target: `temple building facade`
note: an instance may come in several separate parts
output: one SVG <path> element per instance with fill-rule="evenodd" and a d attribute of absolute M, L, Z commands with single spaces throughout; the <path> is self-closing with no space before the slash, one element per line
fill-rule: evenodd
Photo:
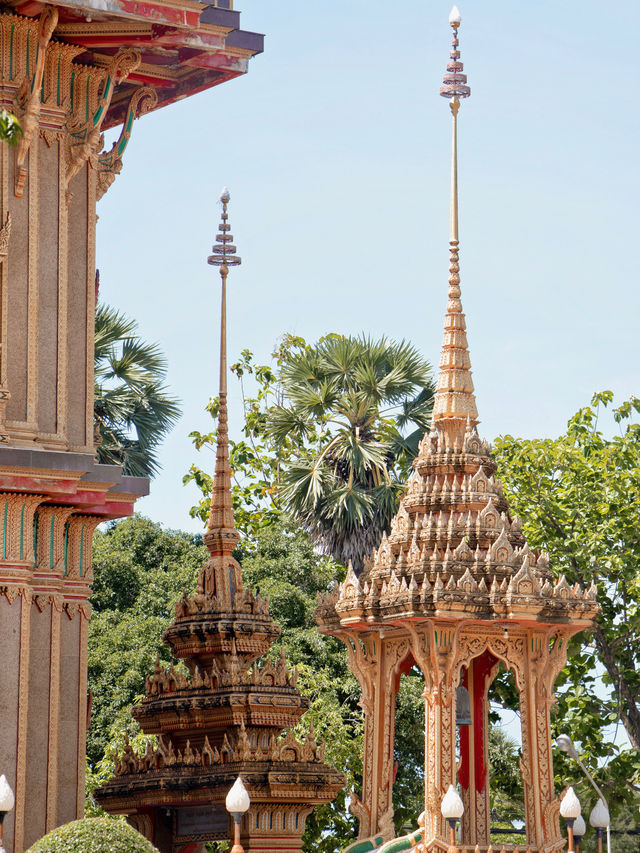
<path fill-rule="evenodd" d="M 186 853 L 203 849 L 203 842 L 232 838 L 231 819 L 225 808 L 225 797 L 240 775 L 250 795 L 250 809 L 242 818 L 241 839 L 247 853 L 282 851 L 300 852 L 306 819 L 314 807 L 331 801 L 344 785 L 344 777 L 324 762 L 324 745 L 316 742 L 312 727 L 303 742 L 291 733 L 310 704 L 296 688 L 296 672 L 290 672 L 283 654 L 276 660 L 261 660 L 281 633 L 270 617 L 268 602 L 244 586 L 241 568 L 232 554 L 240 538 L 233 516 L 227 413 L 226 284 L 229 267 L 239 263 L 227 218 L 228 193 L 223 192 L 222 224 L 209 263 L 220 268 L 222 291 L 220 346 L 220 398 L 215 471 L 208 528 L 203 538 L 211 557 L 201 571 L 194 595 L 177 601 L 174 621 L 166 630 L 163 638 L 185 669 L 165 668 L 158 663 L 146 682 L 146 696 L 132 712 L 146 734 L 157 735 L 157 746 L 148 745 L 145 755 L 136 755 L 129 745 L 116 760 L 116 775 L 95 793 L 97 801 L 110 813 L 127 815 L 127 820 L 164 853 Z"/>
<path fill-rule="evenodd" d="M 390 530 L 358 576 L 350 569 L 344 582 L 320 601 L 315 616 L 322 632 L 339 638 L 346 644 L 350 667 L 361 687 L 365 721 L 363 785 L 361 794 L 352 793 L 351 808 L 359 820 L 359 853 L 378 847 L 394 837 L 392 793 L 393 786 L 395 699 L 401 675 L 416 665 L 424 676 L 425 722 L 425 779 L 424 822 L 418 845 L 421 850 L 448 850 L 449 840 L 440 805 L 450 785 L 459 786 L 464 806 L 460 842 L 477 853 L 490 847 L 488 732 L 488 690 L 502 663 L 513 675 L 520 700 L 526 842 L 528 851 L 560 851 L 565 843 L 559 828 L 559 801 L 554 792 L 550 715 L 555 681 L 566 660 L 569 638 L 591 625 L 598 611 L 594 587 L 584 590 L 552 575 L 547 555 L 532 552 L 504 496 L 489 444 L 480 438 L 460 284 L 458 216 L 457 123 L 461 100 L 470 94 L 459 51 L 460 16 L 455 6 L 450 19 L 454 38 L 441 93 L 449 101 L 452 117 L 452 164 L 449 286 L 443 340 L 431 430 L 422 440 L 405 495 Z M 471 718 L 458 729 L 455 720 L 463 687 Z"/>
<path fill-rule="evenodd" d="M 84 764 L 88 709 L 86 681 L 92 534 L 99 522 L 131 514 L 136 499 L 148 492 L 147 480 L 125 476 L 118 466 L 96 464 L 93 423 L 96 203 L 112 185 L 127 158 L 125 151 L 138 116 L 246 73 L 250 58 L 262 50 L 262 36 L 239 29 L 239 14 L 228 0 L 208 5 L 192 0 L 105 3 L 100 0 L 42 3 L 37 0 L 8 1 L 0 11 L 0 106 L 17 115 L 23 132 L 16 146 L 0 145 L 0 600 L 0 643 L 2 650 L 0 705 L 0 769 L 15 792 L 17 803 L 4 822 L 4 843 L 8 853 L 21 853 L 46 832 L 82 814 L 84 803 Z M 121 133 L 112 147 L 105 147 L 102 131 L 121 125 Z"/>

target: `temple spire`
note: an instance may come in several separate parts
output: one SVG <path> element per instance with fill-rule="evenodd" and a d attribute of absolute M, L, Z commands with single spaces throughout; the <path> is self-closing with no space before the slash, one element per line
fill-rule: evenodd
<path fill-rule="evenodd" d="M 230 266 L 235 266 L 241 264 L 241 258 L 236 255 L 236 247 L 233 243 L 227 212 L 230 195 L 228 190 L 224 188 L 220 197 L 223 209 L 218 233 L 208 263 L 219 268 L 221 283 L 220 360 L 219 391 L 219 404 L 216 459 L 207 532 L 205 533 L 204 540 L 211 554 L 231 554 L 240 537 L 234 523 L 231 487 L 231 471 L 229 461 L 229 450 L 227 394 L 226 307 L 226 284 Z"/>
<path fill-rule="evenodd" d="M 448 304 L 445 316 L 443 343 L 433 413 L 433 427 L 442 426 L 451 439 L 461 437 L 468 425 L 477 425 L 478 417 L 471 374 L 465 321 L 460 294 L 458 213 L 457 119 L 461 99 L 469 97 L 470 91 L 460 58 L 458 34 L 461 18 L 458 8 L 454 6 L 449 18 L 453 33 L 450 57 L 439 93 L 449 100 L 452 117 L 451 206 L 450 233 L 450 254 Z"/>

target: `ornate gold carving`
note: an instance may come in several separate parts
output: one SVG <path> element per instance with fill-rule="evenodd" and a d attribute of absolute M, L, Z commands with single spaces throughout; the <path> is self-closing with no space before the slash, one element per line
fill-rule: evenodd
<path fill-rule="evenodd" d="M 151 842 L 154 840 L 153 833 L 153 823 L 148 814 L 135 814 L 133 815 L 128 815 L 126 819 L 129 824 L 144 837 Z"/>
<path fill-rule="evenodd" d="M 88 119 L 74 115 L 67 124 L 67 133 L 65 137 L 66 153 L 66 187 L 88 161 L 97 168 L 97 154 L 103 144 L 101 128 L 109 108 L 116 85 L 126 80 L 130 73 L 137 69 L 141 60 L 139 52 L 129 48 L 121 48 L 111 61 L 104 74 L 104 85 L 95 111 Z M 98 76 L 94 73 L 90 79 L 85 79 L 84 87 L 93 87 Z M 67 203 L 71 198 L 71 194 L 67 191 Z"/>
<path fill-rule="evenodd" d="M 131 98 L 121 132 L 118 140 L 114 142 L 110 151 L 104 151 L 98 155 L 96 166 L 98 175 L 97 198 L 99 201 L 110 187 L 122 168 L 122 158 L 131 136 L 134 120 L 155 108 L 158 102 L 158 95 L 156 90 L 150 87 L 140 87 Z"/>
<path fill-rule="evenodd" d="M 8 257 L 9 241 L 10 241 L 12 221 L 11 220 L 11 215 L 9 211 L 7 211 L 5 223 L 0 229 L 0 265 Z"/>
<path fill-rule="evenodd" d="M 74 510 L 70 507 L 43 506 L 38 511 L 38 523 L 36 549 L 36 565 L 39 570 L 60 573 L 64 572 L 64 550 L 65 528 L 67 520 Z"/>
<path fill-rule="evenodd" d="M 88 585 L 93 578 L 93 571 L 91 562 L 92 550 L 92 540 L 95 529 L 104 519 L 98 516 L 73 514 L 68 521 L 67 544 L 67 561 L 65 577 L 69 581 L 81 579 Z"/>
<path fill-rule="evenodd" d="M 51 6 L 45 6 L 39 18 L 39 34 L 37 58 L 33 75 L 29 75 L 27 70 L 17 94 L 16 101 L 16 110 L 20 123 L 22 134 L 15 150 L 15 184 L 14 193 L 16 197 L 21 198 L 23 194 L 27 171 L 25 165 L 26 157 L 32 143 L 38 132 L 41 107 L 41 92 L 48 45 L 58 20 L 58 8 Z"/>

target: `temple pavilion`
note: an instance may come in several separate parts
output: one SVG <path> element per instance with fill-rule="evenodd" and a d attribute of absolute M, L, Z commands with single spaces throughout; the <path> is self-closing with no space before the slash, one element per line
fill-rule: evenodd
<path fill-rule="evenodd" d="M 232 836 L 231 819 L 224 806 L 226 795 L 238 776 L 242 776 L 252 803 L 242 822 L 242 843 L 247 853 L 274 851 L 299 851 L 307 817 L 314 806 L 330 802 L 344 785 L 344 777 L 324 763 L 324 745 L 316 742 L 312 727 L 302 743 L 291 732 L 310 704 L 296 688 L 296 672 L 290 672 L 283 654 L 277 661 L 260 661 L 281 632 L 270 617 L 268 602 L 243 585 L 241 566 L 232 555 L 240 538 L 233 517 L 227 414 L 226 284 L 229 267 L 240 263 L 229 229 L 227 207 L 229 196 L 224 192 L 221 229 L 209 262 L 220 267 L 222 290 L 220 370 L 220 396 L 215 473 L 208 526 L 204 539 L 211 557 L 201 571 L 194 596 L 181 598 L 176 605 L 174 622 L 165 630 L 164 639 L 187 672 L 157 663 L 146 684 L 146 696 L 133 712 L 145 733 L 157 735 L 157 745 L 138 757 L 129 745 L 115 761 L 115 777 L 97 791 L 95 797 L 107 812 L 127 815 L 127 820 L 164 853 L 194 852 L 205 841 L 225 840 Z"/>
<path fill-rule="evenodd" d="M 341 639 L 347 646 L 350 666 L 361 687 L 366 722 L 362 794 L 352 793 L 351 809 L 359 820 L 359 852 L 376 847 L 394 837 L 392 794 L 393 783 L 395 700 L 401 675 L 416 665 L 424 677 L 425 721 L 425 813 L 420 849 L 448 849 L 441 803 L 448 786 L 458 784 L 464 805 L 461 843 L 484 852 L 490 844 L 488 733 L 488 691 L 501 663 L 513 674 L 520 700 L 526 843 L 529 851 L 559 851 L 565 843 L 559 829 L 559 801 L 554 792 L 550 720 L 554 682 L 565 663 L 569 638 L 591 625 L 598 610 L 594 587 L 584 590 L 552 575 L 547 555 L 532 552 L 504 496 L 489 444 L 480 438 L 460 284 L 458 224 L 457 121 L 461 101 L 470 94 L 459 51 L 460 16 L 455 6 L 450 18 L 453 34 L 452 49 L 440 93 L 449 101 L 452 117 L 452 158 L 450 262 L 443 342 L 431 430 L 422 440 L 407 490 L 391 527 L 358 576 L 350 569 L 344 583 L 320 601 L 315 615 L 321 631 Z M 455 727 L 461 686 L 470 703 L 470 725 Z"/>

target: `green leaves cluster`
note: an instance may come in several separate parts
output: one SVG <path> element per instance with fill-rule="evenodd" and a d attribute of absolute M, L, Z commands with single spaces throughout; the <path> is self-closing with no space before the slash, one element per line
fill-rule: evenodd
<path fill-rule="evenodd" d="M 245 412 L 244 440 L 231 444 L 231 465 L 235 473 L 234 506 L 238 528 L 250 536 L 284 512 L 307 530 L 316 546 L 345 565 L 351 560 L 357 570 L 390 525 L 421 438 L 429 423 L 433 394 L 430 366 L 410 343 L 329 334 L 311 346 L 299 337 L 285 336 L 275 354 L 273 367 L 255 365 L 251 352 L 245 350 L 240 361 L 231 367 L 242 383 Z M 211 480 L 198 466 L 192 466 L 184 482 L 194 480 L 203 491 L 203 499 L 191 513 L 206 518 Z M 215 431 L 209 434 L 191 433 L 196 448 L 215 445 Z M 255 397 L 245 395 L 244 378 L 250 375 L 258 389 Z M 214 417 L 218 412 L 216 398 L 207 407 Z"/>
<path fill-rule="evenodd" d="M 554 719 L 557 732 L 566 731 L 576 742 L 606 795 L 615 806 L 637 800 L 640 784 L 640 426 L 637 421 L 640 402 L 635 396 L 615 408 L 611 391 L 595 394 L 590 405 L 583 408 L 569 421 L 566 433 L 555 440 L 524 440 L 506 436 L 496 440 L 495 454 L 511 507 L 523 519 L 523 529 L 532 548 L 548 550 L 554 572 L 586 588 L 595 583 L 602 612 L 588 642 L 583 634 L 572 641 L 568 662 L 557 683 L 558 699 Z M 579 782 L 579 771 L 560 755 L 556 764 L 560 787 Z M 623 726 L 631 748 L 615 746 L 611 741 L 611 726 Z M 600 425 L 607 417 L 617 434 L 607 438 Z M 593 798 L 585 787 L 585 804 Z"/>
<path fill-rule="evenodd" d="M 7 142 L 11 146 L 16 145 L 19 140 L 24 135 L 16 116 L 5 109 L 0 109 L 0 140 Z"/>
<path fill-rule="evenodd" d="M 315 544 L 345 565 L 352 562 L 356 572 L 361 570 L 364 558 L 378 545 L 383 532 L 389 529 L 421 438 L 427 428 L 432 406 L 431 368 L 415 347 L 405 342 L 328 335 L 312 347 L 308 346 L 283 363 L 280 373 L 283 401 L 269 412 L 268 433 L 276 443 L 292 438 L 300 449 L 290 459 L 282 474 L 281 498 L 288 512 L 306 528 Z"/>
<path fill-rule="evenodd" d="M 158 853 L 157 849 L 139 833 L 127 824 L 124 820 L 107 817 L 87 818 L 66 824 L 50 832 L 32 846 L 27 853 L 71 853 L 71 851 L 83 851 L 83 853 Z"/>
<path fill-rule="evenodd" d="M 168 647 L 162 643 L 162 633 L 174 616 L 174 605 L 184 589 L 191 591 L 195 588 L 198 572 L 209 555 L 200 537 L 181 532 L 165 530 L 159 525 L 139 516 L 134 516 L 95 533 L 93 559 L 95 577 L 91 602 L 94 610 L 89 629 L 88 679 L 92 697 L 92 713 L 87 745 L 88 760 L 94 771 L 105 755 L 109 742 L 127 732 L 133 736 L 138 730 L 130 715 L 131 706 L 143 695 L 146 676 L 151 673 L 157 654 L 166 664 L 172 660 Z M 102 769 L 104 778 L 110 774 L 110 765 Z"/>
<path fill-rule="evenodd" d="M 178 401 L 171 397 L 164 382 L 167 368 L 166 359 L 157 345 L 144 343 L 137 334 L 137 324 L 109 306 L 102 304 L 96 310 L 94 364 L 95 374 L 94 418 L 100 441 L 97 451 L 100 463 L 123 465 L 125 475 L 152 477 L 158 472 L 157 447 L 179 418 L 181 413 Z"/>

